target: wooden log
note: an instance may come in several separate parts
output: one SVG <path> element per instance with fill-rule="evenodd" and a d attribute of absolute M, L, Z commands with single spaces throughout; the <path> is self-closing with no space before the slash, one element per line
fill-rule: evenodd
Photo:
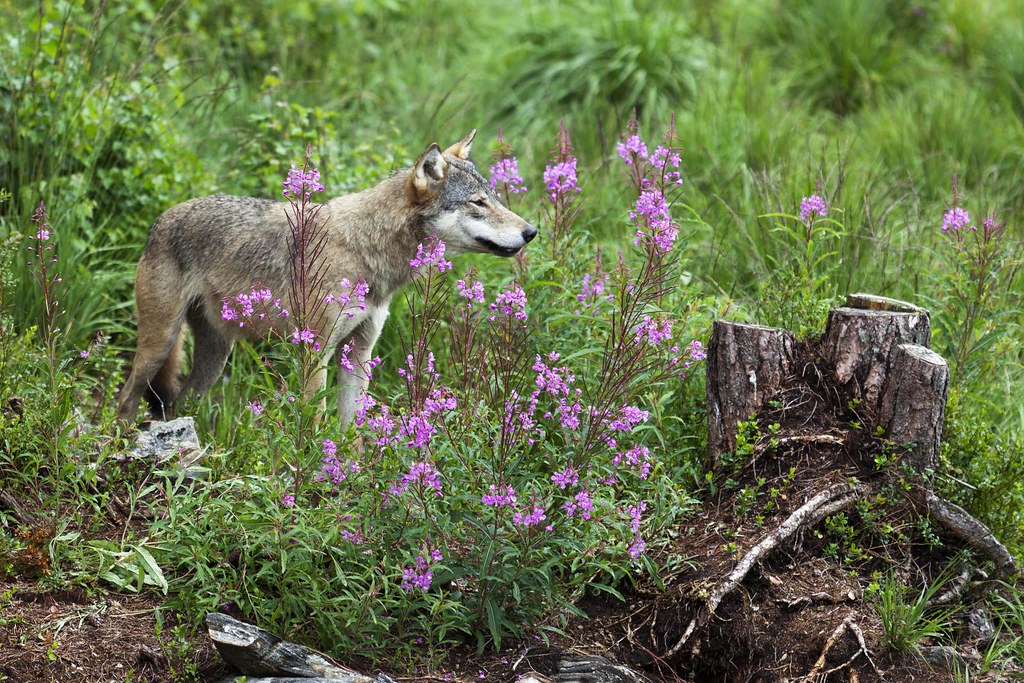
<path fill-rule="evenodd" d="M 888 370 L 890 358 L 898 344 L 912 344 L 929 347 L 931 334 L 929 316 L 926 310 L 905 302 L 866 295 L 851 295 L 847 303 L 872 308 L 842 307 L 830 311 L 821 348 L 822 355 L 832 368 L 832 378 L 845 400 L 858 400 L 872 415 L 877 414 L 877 405 Z"/>
<path fill-rule="evenodd" d="M 785 378 L 793 372 L 795 339 L 790 332 L 780 329 L 721 321 L 715 321 L 708 351 L 706 388 L 708 400 L 709 439 L 708 446 L 709 460 L 713 468 L 717 466 L 721 454 L 734 449 L 738 422 L 762 411 L 780 388 Z"/>
<path fill-rule="evenodd" d="M 276 679 L 280 683 L 284 680 L 296 678 L 333 680 L 337 683 L 374 683 L 375 679 L 335 665 L 322 655 L 309 648 L 288 642 L 260 628 L 220 613 L 208 613 L 206 620 L 209 634 L 224 661 L 233 666 L 246 676 Z"/>
<path fill-rule="evenodd" d="M 948 365 L 942 357 L 925 347 L 911 344 L 901 344 L 893 351 L 879 401 L 877 424 L 884 428 L 884 437 L 898 444 L 907 446 L 911 464 L 917 472 L 934 471 L 937 466 L 949 378 Z"/>

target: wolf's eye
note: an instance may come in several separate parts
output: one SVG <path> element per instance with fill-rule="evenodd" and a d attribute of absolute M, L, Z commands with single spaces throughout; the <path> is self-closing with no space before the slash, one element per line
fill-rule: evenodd
<path fill-rule="evenodd" d="M 475 199 L 470 201 L 475 206 L 482 208 L 486 208 L 488 204 L 486 199 Z"/>

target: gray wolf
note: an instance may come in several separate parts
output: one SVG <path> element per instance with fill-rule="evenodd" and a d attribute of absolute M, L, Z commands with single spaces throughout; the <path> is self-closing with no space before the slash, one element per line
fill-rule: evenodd
<path fill-rule="evenodd" d="M 507 257 L 517 254 L 537 233 L 536 228 L 503 205 L 468 158 L 476 130 L 443 151 L 436 143 L 430 145 L 412 167 L 402 170 L 368 190 L 323 201 L 317 214 L 324 240 L 320 258 L 325 294 L 334 294 L 341 281 L 367 283 L 365 308 L 330 305 L 306 307 L 317 312 L 307 324 L 322 339 L 315 371 L 302 389 L 307 402 L 326 386 L 327 370 L 333 355 L 339 366 L 339 414 L 344 427 L 353 419 L 358 398 L 368 385 L 364 368 L 386 319 L 392 295 L 415 275 L 410 265 L 419 245 L 435 236 L 447 245 L 446 255 L 477 251 Z M 261 285 L 284 299 L 290 289 L 292 234 L 287 215 L 289 202 L 217 195 L 189 200 L 166 211 L 154 224 L 137 269 L 135 295 L 139 338 L 131 372 L 118 397 L 118 418 L 133 422 L 141 398 L 146 398 L 155 419 L 169 419 L 181 397 L 206 392 L 221 375 L 234 342 L 242 336 L 258 337 L 267 331 L 222 319 L 222 301 Z M 191 372 L 181 383 L 180 373 L 185 322 L 191 328 L 194 344 Z M 356 371 L 343 368 L 340 350 L 347 343 L 354 350 L 347 359 Z M 278 318 L 270 325 L 283 326 L 294 322 Z M 298 302 L 287 300 L 293 311 Z"/>

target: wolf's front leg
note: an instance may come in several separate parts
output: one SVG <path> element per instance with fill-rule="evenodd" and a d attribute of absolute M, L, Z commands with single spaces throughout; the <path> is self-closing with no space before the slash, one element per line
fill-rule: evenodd
<path fill-rule="evenodd" d="M 370 370 L 369 365 L 373 349 L 388 315 L 387 304 L 369 309 L 366 318 L 359 324 L 350 337 L 338 345 L 336 353 L 339 386 L 338 409 L 342 429 L 347 428 L 354 418 L 357 403 L 368 387 Z"/>

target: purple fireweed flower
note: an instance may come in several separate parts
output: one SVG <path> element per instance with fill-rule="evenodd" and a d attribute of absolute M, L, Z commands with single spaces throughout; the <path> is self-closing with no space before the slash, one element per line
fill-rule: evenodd
<path fill-rule="evenodd" d="M 688 352 L 691 360 L 696 362 L 706 359 L 706 350 L 701 341 L 699 340 L 692 340 L 688 348 Z"/>
<path fill-rule="evenodd" d="M 283 194 L 286 196 L 300 196 L 304 194 L 308 199 L 312 192 L 321 192 L 324 188 L 320 181 L 320 174 L 318 169 L 314 168 L 308 170 L 298 169 L 293 165 L 288 173 L 287 177 L 283 184 Z"/>
<path fill-rule="evenodd" d="M 567 366 L 557 367 L 550 367 L 544 363 L 540 355 L 535 355 L 536 360 L 532 368 L 536 373 L 535 383 L 539 390 L 552 396 L 569 396 L 569 387 L 575 380 L 575 376 Z M 559 356 L 555 351 L 548 355 L 549 362 L 557 361 Z"/>
<path fill-rule="evenodd" d="M 574 431 L 580 429 L 580 415 L 583 411 L 583 407 L 578 401 L 570 404 L 563 397 L 556 409 L 560 425 L 566 429 Z"/>
<path fill-rule="evenodd" d="M 511 390 L 508 398 L 505 403 L 504 429 L 509 432 L 513 432 L 518 428 L 527 434 L 532 434 L 537 427 L 536 421 L 533 417 L 538 403 L 539 392 L 534 392 L 528 401 L 523 401 L 521 396 L 515 390 Z M 534 439 L 528 436 L 527 441 L 528 445 L 533 445 Z"/>
<path fill-rule="evenodd" d="M 648 159 L 648 150 L 646 144 L 639 135 L 633 134 L 624 142 L 617 143 L 617 148 L 619 156 L 624 160 L 627 165 L 632 165 L 634 158 L 642 159 Z"/>
<path fill-rule="evenodd" d="M 681 163 L 681 157 L 679 153 L 665 146 L 659 145 L 651 156 L 650 161 L 651 166 L 661 172 L 663 181 L 669 185 L 681 186 L 683 182 L 679 171 L 670 171 L 669 168 L 673 168 L 677 169 Z"/>
<path fill-rule="evenodd" d="M 395 445 L 401 440 L 397 434 L 398 422 L 392 415 L 388 406 L 381 404 L 378 411 L 372 411 L 377 404 L 368 394 L 363 394 L 357 401 L 355 423 L 357 427 L 365 427 L 374 435 L 373 440 L 376 446 Z"/>
<path fill-rule="evenodd" d="M 350 460 L 343 463 L 337 459 L 332 452 L 322 459 L 321 472 L 321 478 L 325 478 L 330 480 L 335 485 L 341 484 L 347 477 L 351 473 L 355 473 L 361 471 L 361 466 L 354 460 Z"/>
<path fill-rule="evenodd" d="M 292 494 L 285 494 L 281 499 L 281 505 L 288 507 L 295 507 L 295 496 Z"/>
<path fill-rule="evenodd" d="M 407 437 L 405 445 L 412 448 L 423 449 L 428 446 L 432 437 L 436 434 L 438 430 L 431 422 L 428 415 L 421 413 L 407 416 L 402 419 L 399 431 L 400 436 Z"/>
<path fill-rule="evenodd" d="M 356 310 L 366 311 L 365 297 L 369 292 L 369 284 L 361 279 L 353 285 L 346 277 L 339 282 L 339 292 L 326 294 L 323 300 L 325 304 L 337 303 L 342 308 L 345 315 L 350 318 L 356 316 Z"/>
<path fill-rule="evenodd" d="M 428 351 L 425 367 L 423 369 L 423 375 L 427 377 L 431 377 L 436 380 L 441 376 L 437 373 L 435 367 L 435 358 L 432 351 Z M 410 372 L 416 365 L 415 357 L 411 353 L 407 355 L 406 361 L 407 367 L 398 369 L 397 374 L 402 377 L 405 378 L 410 376 Z"/>
<path fill-rule="evenodd" d="M 559 194 L 574 191 L 578 193 L 582 189 L 578 186 L 577 167 L 577 159 L 571 156 L 567 159 L 554 165 L 547 165 L 544 172 L 543 177 L 550 200 L 554 202 Z"/>
<path fill-rule="evenodd" d="M 627 551 L 631 558 L 638 559 L 645 549 L 645 543 L 643 539 L 639 537 L 635 537 L 633 543 L 628 547 Z"/>
<path fill-rule="evenodd" d="M 525 186 L 523 178 L 519 175 L 518 164 L 516 157 L 506 157 L 496 161 L 490 168 L 490 188 L 500 197 L 502 192 L 498 189 L 499 185 L 507 187 L 509 192 L 513 194 L 525 193 L 529 189 Z"/>
<path fill-rule="evenodd" d="M 491 311 L 499 312 L 503 315 L 523 320 L 527 319 L 526 311 L 527 299 L 524 291 L 518 284 L 514 284 L 511 289 L 501 292 L 489 307 Z M 491 315 L 488 320 L 494 321 L 497 316 Z"/>
<path fill-rule="evenodd" d="M 273 308 L 277 310 L 276 316 L 287 317 L 287 311 L 281 308 L 281 300 L 274 298 L 271 290 L 264 288 L 259 289 L 254 286 L 248 295 L 244 293 L 231 297 L 225 297 L 222 301 L 222 319 L 226 321 L 238 320 L 241 328 L 246 322 L 250 323 L 268 318 L 274 314 Z"/>
<path fill-rule="evenodd" d="M 315 333 L 311 330 L 304 327 L 301 331 L 297 328 L 294 329 L 292 337 L 290 341 L 294 344 L 304 343 L 310 345 L 316 345 L 316 340 Z"/>
<path fill-rule="evenodd" d="M 325 438 L 322 442 L 322 452 L 325 456 L 330 457 L 335 457 L 337 452 L 337 447 L 334 441 Z"/>
<path fill-rule="evenodd" d="M 827 212 L 827 206 L 825 200 L 816 193 L 810 196 L 803 198 L 801 202 L 800 215 L 800 219 L 805 222 L 808 222 L 814 214 L 821 216 L 826 216 Z"/>
<path fill-rule="evenodd" d="M 485 300 L 483 283 L 479 281 L 475 281 L 471 284 L 467 284 L 466 280 L 460 279 L 455 284 L 459 295 L 467 299 L 467 307 L 471 307 L 473 302 L 483 303 Z"/>
<path fill-rule="evenodd" d="M 630 432 L 639 424 L 648 420 L 649 416 L 649 412 L 634 406 L 627 405 L 622 407 L 619 416 L 608 423 L 609 428 L 616 431 Z"/>
<path fill-rule="evenodd" d="M 482 502 L 486 505 L 498 508 L 507 506 L 514 507 L 517 501 L 515 491 L 513 487 L 506 485 L 499 488 L 492 484 L 489 487 L 489 492 L 482 495 Z"/>
<path fill-rule="evenodd" d="M 589 490 L 586 488 L 582 488 L 573 499 L 563 504 L 563 507 L 569 517 L 573 517 L 578 512 L 584 520 L 589 520 L 593 509 L 593 504 Z"/>
<path fill-rule="evenodd" d="M 525 513 L 518 509 L 513 516 L 513 523 L 518 526 L 526 527 L 537 526 L 546 519 L 546 515 L 544 507 L 535 503 L 530 511 Z"/>
<path fill-rule="evenodd" d="M 655 188 L 642 191 L 630 216 L 638 228 L 634 242 L 636 244 L 652 244 L 658 252 L 665 253 L 670 252 L 679 233 L 672 220 L 668 202 L 662 193 Z"/>
<path fill-rule="evenodd" d="M 616 452 L 612 459 L 612 464 L 617 467 L 624 466 L 631 469 L 637 470 L 640 479 L 647 479 L 653 466 L 650 457 L 649 448 L 642 446 L 636 446 L 624 452 Z"/>
<path fill-rule="evenodd" d="M 355 366 L 348 355 L 354 350 L 351 342 L 346 342 L 339 351 L 338 364 L 350 373 L 355 373 Z"/>
<path fill-rule="evenodd" d="M 650 316 L 644 316 L 643 320 L 635 329 L 635 340 L 639 342 L 644 339 L 649 343 L 656 346 L 662 342 L 671 340 L 672 333 L 670 320 L 665 319 L 659 322 Z"/>
<path fill-rule="evenodd" d="M 390 495 L 397 498 L 403 494 L 414 484 L 422 487 L 424 491 L 431 488 L 439 498 L 443 496 L 439 471 L 429 462 L 413 462 L 410 466 L 408 473 L 402 476 L 400 480 L 392 484 L 389 490 Z"/>
<path fill-rule="evenodd" d="M 256 417 L 260 416 L 264 411 L 264 407 L 258 399 L 254 401 L 249 401 L 247 404 L 247 409 Z"/>
<path fill-rule="evenodd" d="M 971 221 L 969 214 L 966 210 L 960 207 L 954 207 L 943 216 L 942 232 L 947 234 L 950 230 L 957 231 L 964 229 L 969 229 L 976 230 L 976 226 L 970 225 Z"/>
<path fill-rule="evenodd" d="M 446 250 L 444 242 L 435 237 L 430 240 L 425 245 L 421 243 L 417 247 L 417 252 L 415 257 L 409 261 L 410 267 L 415 269 L 436 267 L 439 272 L 443 273 L 452 268 L 452 264 L 444 258 Z"/>
<path fill-rule="evenodd" d="M 447 387 L 440 386 L 434 388 L 424 401 L 423 411 L 424 415 L 431 416 L 445 413 L 457 409 L 457 399 L 451 389 Z"/>
<path fill-rule="evenodd" d="M 403 580 L 400 587 L 408 593 L 411 593 L 416 590 L 427 591 L 430 587 L 432 580 L 432 576 L 427 559 L 422 556 L 418 556 L 415 561 L 415 565 L 406 567 L 403 571 Z"/>
<path fill-rule="evenodd" d="M 575 486 L 578 482 L 579 471 L 570 463 L 562 470 L 551 475 L 551 479 L 560 489 L 564 489 L 568 486 Z"/>

